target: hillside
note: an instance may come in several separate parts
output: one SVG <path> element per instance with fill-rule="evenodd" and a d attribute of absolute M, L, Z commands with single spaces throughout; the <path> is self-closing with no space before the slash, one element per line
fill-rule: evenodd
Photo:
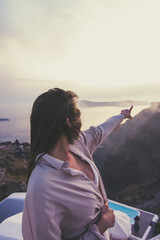
<path fill-rule="evenodd" d="M 15 143 L 9 142 L 0 143 L 0 201 L 2 200 L 9 195 L 14 192 L 21 192 L 26 191 L 26 182 L 27 170 L 26 172 L 27 166 L 27 162 L 29 158 L 30 154 L 30 147 L 28 143 L 19 144 L 18 140 Z"/>
<path fill-rule="evenodd" d="M 129 120 L 122 124 L 119 129 L 108 137 L 102 146 L 102 148 L 97 151 L 94 156 L 96 162 L 101 172 L 106 189 L 110 198 L 133 206 L 137 206 L 143 209 L 160 214 L 160 142 L 160 103 L 153 103 L 150 108 L 144 110 L 137 115 L 133 120 Z M 98 160 L 102 155 L 102 160 L 98 164 Z"/>

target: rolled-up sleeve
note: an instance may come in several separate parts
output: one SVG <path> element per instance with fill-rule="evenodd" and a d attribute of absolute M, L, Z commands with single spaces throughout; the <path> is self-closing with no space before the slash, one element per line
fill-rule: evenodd
<path fill-rule="evenodd" d="M 85 140 L 85 144 L 86 144 L 91 154 L 93 154 L 93 153 L 99 145 L 103 142 L 105 138 L 109 136 L 112 131 L 124 120 L 124 116 L 123 114 L 119 114 L 119 115 L 109 118 L 109 119 L 96 127 L 92 127 L 89 129 L 83 132 Z"/>

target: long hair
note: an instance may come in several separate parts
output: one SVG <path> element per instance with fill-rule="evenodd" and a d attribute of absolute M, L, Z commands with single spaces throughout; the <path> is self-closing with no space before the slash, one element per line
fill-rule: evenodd
<path fill-rule="evenodd" d="M 65 91 L 58 88 L 54 88 L 40 95 L 35 101 L 33 105 L 30 119 L 31 129 L 31 135 L 30 133 L 31 141 L 31 156 L 28 168 L 28 180 L 35 166 L 36 162 L 36 158 L 38 154 L 43 153 L 47 153 L 50 149 L 54 147 L 63 133 L 66 136 L 70 144 L 73 144 L 74 140 L 78 138 L 80 131 L 81 126 L 80 111 L 76 106 L 76 102 L 78 98 L 74 92 L 69 91 Z M 67 120 L 69 120 L 69 124 L 67 124 Z"/>

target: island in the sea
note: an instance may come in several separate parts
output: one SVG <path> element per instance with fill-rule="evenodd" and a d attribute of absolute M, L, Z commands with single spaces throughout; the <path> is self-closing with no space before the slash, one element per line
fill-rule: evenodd
<path fill-rule="evenodd" d="M 0 118 L 0 121 L 10 121 L 10 119 L 6 118 Z"/>
<path fill-rule="evenodd" d="M 86 107 L 101 107 L 105 106 L 120 107 L 125 107 L 133 105 L 135 106 L 136 105 L 149 105 L 150 103 L 146 101 L 139 101 L 125 100 L 121 101 L 105 102 L 97 102 L 85 100 L 80 100 L 82 101 L 78 101 L 78 105 L 83 108 Z"/>

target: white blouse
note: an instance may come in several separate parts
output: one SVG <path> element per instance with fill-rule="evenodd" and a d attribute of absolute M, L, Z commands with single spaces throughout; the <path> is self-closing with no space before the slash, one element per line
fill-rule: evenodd
<path fill-rule="evenodd" d="M 101 235 L 97 226 L 95 223 L 100 214 L 102 207 L 107 200 L 107 198 L 100 174 L 93 160 L 92 155 L 95 150 L 103 141 L 124 119 L 124 115 L 121 114 L 111 118 L 97 127 L 92 127 L 88 130 L 81 133 L 79 139 L 74 144 L 70 146 L 69 150 L 90 164 L 94 173 L 94 182 L 88 178 L 86 176 L 83 172 L 70 168 L 68 162 L 64 162 L 49 155 L 46 157 L 45 155 L 40 157 L 33 171 L 29 180 L 24 206 L 22 225 L 23 236 L 24 240 L 45 240 L 43 239 L 52 240 L 71 240 L 75 239 L 80 240 L 104 240 L 108 239 L 108 233 Z"/>

